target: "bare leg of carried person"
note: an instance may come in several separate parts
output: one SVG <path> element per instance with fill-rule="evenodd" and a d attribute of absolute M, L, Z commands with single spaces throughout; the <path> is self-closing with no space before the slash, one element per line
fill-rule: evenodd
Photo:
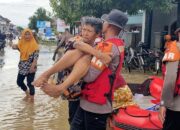
<path fill-rule="evenodd" d="M 66 90 L 67 88 L 77 82 L 83 77 L 85 76 L 88 71 L 90 65 L 91 57 L 90 55 L 86 55 L 81 58 L 74 64 L 73 69 L 69 75 L 62 84 L 58 85 L 47 84 L 47 83 L 41 88 L 46 94 L 52 97 L 58 98 L 56 97 L 59 97 L 63 92 L 66 97 L 68 94 Z"/>
<path fill-rule="evenodd" d="M 73 69 L 69 75 L 62 84 L 58 85 L 64 90 L 67 89 L 67 88 L 77 82 L 83 77 L 85 76 L 88 70 L 90 65 L 91 57 L 90 55 L 86 55 L 84 56 L 76 62 L 74 66 L 73 65 Z"/>
<path fill-rule="evenodd" d="M 46 83 L 51 75 L 58 72 L 70 67 L 74 65 L 77 61 L 78 60 L 85 54 L 80 51 L 76 49 L 75 50 L 71 50 L 66 52 L 61 59 L 50 68 L 38 77 L 33 83 L 34 86 L 40 87 L 45 83 Z"/>
<path fill-rule="evenodd" d="M 54 69 L 53 74 L 55 71 L 55 73 L 59 71 L 61 71 L 74 65 L 78 59 L 82 56 L 84 55 L 82 54 L 85 54 L 80 51 L 76 49 L 75 50 L 71 50 L 66 52 L 64 56 L 55 64 L 54 65 L 52 68 L 53 71 Z"/>

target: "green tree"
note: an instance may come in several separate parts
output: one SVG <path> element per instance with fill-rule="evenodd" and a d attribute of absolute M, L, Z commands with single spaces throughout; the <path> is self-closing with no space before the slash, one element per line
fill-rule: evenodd
<path fill-rule="evenodd" d="M 43 21 L 51 21 L 51 14 L 47 11 L 45 10 L 47 9 L 42 8 L 38 8 L 34 14 L 34 15 L 29 18 L 29 22 L 30 21 L 28 25 L 30 29 L 33 29 L 37 31 L 38 30 L 36 26 L 36 24 L 38 20 Z"/>
<path fill-rule="evenodd" d="M 119 9 L 125 12 L 128 12 L 128 14 L 135 14 L 139 12 L 139 10 L 145 10 L 146 12 L 145 30 L 145 42 L 150 49 L 151 40 L 152 24 L 153 17 L 153 13 L 154 9 L 155 11 L 157 10 L 162 12 L 167 13 L 173 8 L 172 0 L 102 0 L 104 1 L 98 0 L 82 0 L 83 3 L 84 1 L 84 6 L 85 8 L 82 7 L 82 9 L 86 11 L 86 9 L 93 14 L 98 17 L 104 13 L 109 12 L 110 10 L 114 8 Z M 102 9 L 102 10 L 97 12 L 101 12 L 98 14 L 94 11 L 93 13 L 93 10 L 96 10 L 97 7 L 97 9 Z M 89 4 L 94 5 L 92 4 L 99 3 L 95 5 L 97 6 L 90 6 L 88 7 Z M 102 5 L 106 7 L 102 8 L 101 7 Z M 91 2 L 89 3 L 85 2 L 87 1 Z M 106 3 L 101 3 L 104 2 Z M 80 11 L 83 12 L 85 11 Z"/>
<path fill-rule="evenodd" d="M 138 13 L 139 10 L 145 10 L 147 15 L 146 16 L 146 21 L 145 42 L 147 42 L 150 46 L 151 34 L 151 28 L 152 24 L 153 10 L 156 10 L 161 11 L 166 13 L 170 11 L 173 7 L 172 0 L 50 0 L 50 3 L 53 9 L 57 16 L 64 20 L 71 25 L 76 21 L 80 19 L 82 16 L 86 16 L 86 15 L 99 17 L 103 14 L 108 12 L 113 9 L 119 9 L 125 12 L 128 12 L 128 14 L 134 14 Z M 180 0 L 174 0 L 176 1 L 180 1 Z"/>
<path fill-rule="evenodd" d="M 50 0 L 50 3 L 55 13 L 61 18 L 65 20 L 65 22 L 70 23 L 74 21 L 79 19 L 82 16 L 88 15 L 92 15 L 98 17 L 100 17 L 103 13 L 107 13 L 108 12 L 112 9 L 114 8 L 119 9 L 130 14 L 134 14 L 138 12 L 140 10 L 147 10 L 149 11 L 155 9 L 159 9 L 164 11 L 162 12 L 168 12 L 173 6 L 174 5 L 170 2 L 173 0 L 72 0 Z"/>
<path fill-rule="evenodd" d="M 56 16 L 62 19 L 67 23 L 70 25 L 71 29 L 71 31 L 74 25 L 74 21 L 79 20 L 80 16 L 81 18 L 81 13 L 80 13 L 81 11 L 79 7 L 81 0 L 72 0 L 74 1 L 70 0 L 50 0 L 50 4 L 53 9 L 54 13 L 55 11 Z"/>
<path fill-rule="evenodd" d="M 24 28 L 20 26 L 17 26 L 17 29 L 20 33 Z"/>

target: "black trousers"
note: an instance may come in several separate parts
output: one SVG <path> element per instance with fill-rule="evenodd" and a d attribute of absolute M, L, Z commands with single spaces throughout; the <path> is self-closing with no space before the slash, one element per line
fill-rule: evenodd
<path fill-rule="evenodd" d="M 67 102 L 70 104 L 68 104 L 69 110 L 69 119 L 68 120 L 70 125 L 72 121 L 78 108 L 80 104 L 80 100 L 76 100 L 78 101 L 71 101 Z"/>
<path fill-rule="evenodd" d="M 163 130 L 180 130 L 180 112 L 178 112 L 167 109 L 166 114 L 165 121 L 163 125 Z"/>
<path fill-rule="evenodd" d="M 28 86 L 30 93 L 30 95 L 34 95 L 35 93 L 35 89 L 33 85 L 31 84 L 34 80 L 35 76 L 35 73 L 29 73 L 28 75 L 24 75 L 18 74 L 17 79 L 17 84 L 23 91 L 27 91 L 27 87 Z M 27 78 L 27 86 L 25 84 L 24 81 L 25 78 Z"/>
<path fill-rule="evenodd" d="M 106 130 L 106 127 L 107 119 L 109 116 L 109 114 L 98 114 L 89 112 L 84 110 L 80 107 L 79 106 L 75 114 L 75 115 L 71 124 L 71 129 L 69 130 Z"/>

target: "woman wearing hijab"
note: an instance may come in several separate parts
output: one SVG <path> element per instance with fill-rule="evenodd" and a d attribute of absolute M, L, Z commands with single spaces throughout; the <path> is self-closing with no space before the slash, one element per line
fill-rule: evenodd
<path fill-rule="evenodd" d="M 19 50 L 20 54 L 20 59 L 18 67 L 19 69 L 17 79 L 17 85 L 24 91 L 26 95 L 24 99 L 33 102 L 34 100 L 35 89 L 33 85 L 31 84 L 34 80 L 35 75 L 37 68 L 37 61 L 39 54 L 39 48 L 37 43 L 35 39 L 31 30 L 30 29 L 26 29 L 22 31 L 21 38 L 18 43 L 19 44 L 13 44 L 11 48 Z M 25 85 L 24 80 L 26 77 L 27 79 L 27 85 Z M 27 89 L 29 88 L 29 90 Z M 28 85 L 28 88 L 27 87 Z"/>

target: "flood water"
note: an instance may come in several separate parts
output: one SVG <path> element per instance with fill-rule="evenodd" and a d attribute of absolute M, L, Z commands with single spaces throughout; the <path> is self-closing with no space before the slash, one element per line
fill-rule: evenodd
<path fill-rule="evenodd" d="M 67 104 L 66 102 L 61 100 L 62 99 L 56 99 L 49 97 L 42 92 L 41 90 L 37 89 L 36 88 L 36 92 L 34 104 L 23 101 L 22 98 L 25 96 L 23 92 L 16 84 L 17 70 L 18 72 L 17 67 L 19 59 L 19 52 L 8 47 L 6 47 L 5 51 L 5 55 L 0 57 L 1 58 L 0 79 L 0 130 L 68 130 L 69 126 L 68 127 L 67 116 Z M 52 51 L 45 47 L 44 46 L 41 50 L 39 59 L 38 64 L 38 71 L 36 76 L 37 76 L 44 70 L 53 64 L 52 60 Z M 4 62 L 4 67 L 3 64 L 3 60 Z"/>
<path fill-rule="evenodd" d="M 60 99 L 55 99 L 48 96 L 43 93 L 40 89 L 36 88 L 36 92 L 35 99 L 34 103 L 29 103 L 22 100 L 25 95 L 21 89 L 16 85 L 17 67 L 19 59 L 19 52 L 8 47 L 6 47 L 4 56 L 0 56 L 0 130 L 68 130 L 69 126 L 67 120 L 68 115 L 67 106 L 67 102 Z M 53 51 L 46 47 L 41 47 L 40 55 L 38 63 L 38 67 L 37 76 L 46 69 L 53 64 L 52 60 Z M 144 81 L 150 75 L 139 74 L 135 73 L 129 74 L 125 73 L 124 75 L 126 80 L 129 82 L 133 82 L 140 83 Z M 148 100 L 152 97 L 147 97 L 145 98 L 140 96 L 136 99 L 141 105 L 145 105 L 144 107 L 150 106 L 151 104 Z"/>

